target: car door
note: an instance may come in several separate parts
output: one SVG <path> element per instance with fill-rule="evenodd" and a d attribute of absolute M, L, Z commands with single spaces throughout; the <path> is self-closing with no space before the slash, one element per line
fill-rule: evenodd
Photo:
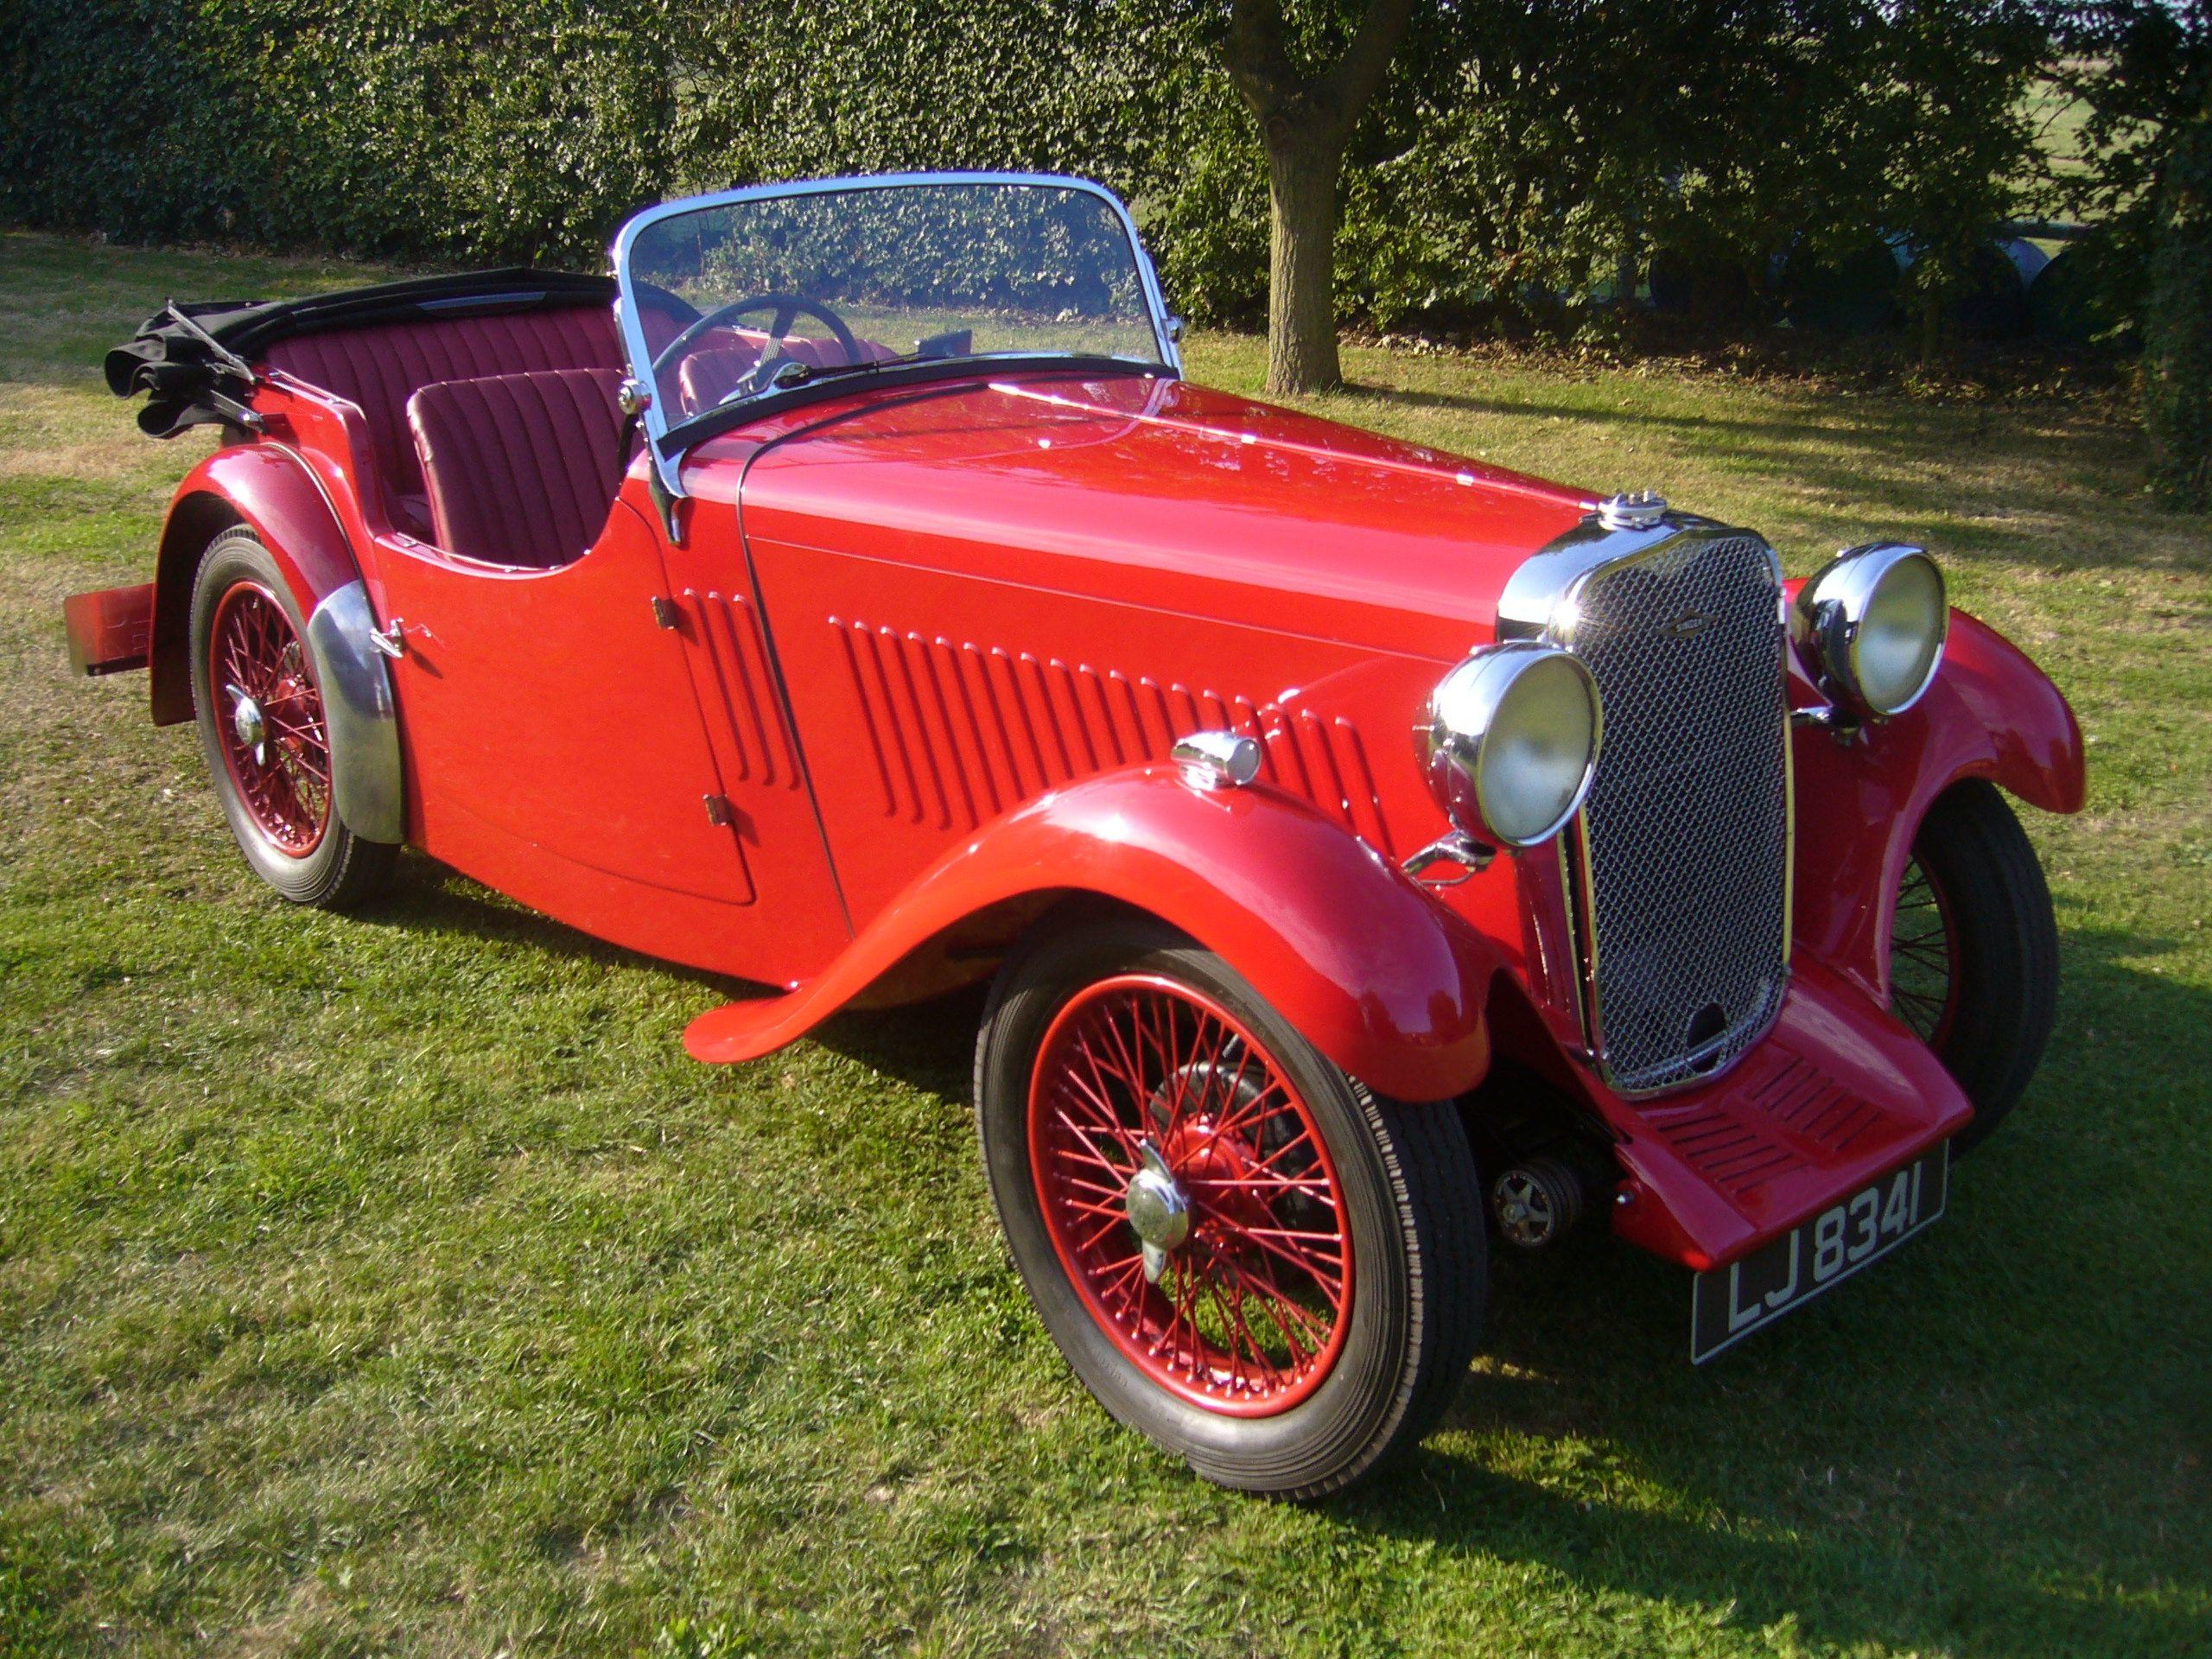
<path fill-rule="evenodd" d="M 696 499 L 688 532 L 679 543 L 659 538 L 669 598 L 659 613 L 671 637 L 683 642 L 694 693 L 720 779 L 721 802 L 774 920 L 753 944 L 745 972 L 750 977 L 786 984 L 817 973 L 850 940 L 852 931 L 815 791 L 779 661 L 779 645 L 753 582 L 737 515 L 728 501 Z"/>
<path fill-rule="evenodd" d="M 541 908 L 613 938 L 632 935 L 594 920 L 620 898 L 607 884 L 750 906 L 759 897 L 743 848 L 729 817 L 680 643 L 655 607 L 665 585 L 658 540 L 639 513 L 618 501 L 598 542 L 582 557 L 554 569 L 516 571 L 454 558 L 416 541 L 387 542 L 382 564 L 384 613 L 404 644 L 392 665 L 416 837 L 425 850 Z"/>

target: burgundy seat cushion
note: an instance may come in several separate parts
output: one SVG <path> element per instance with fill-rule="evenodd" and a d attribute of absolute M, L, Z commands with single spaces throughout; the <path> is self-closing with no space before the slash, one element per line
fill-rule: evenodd
<path fill-rule="evenodd" d="M 613 369 L 577 369 L 475 378 L 424 385 L 409 398 L 406 412 L 428 496 L 432 542 L 449 553 L 509 566 L 550 567 L 565 563 L 588 551 L 604 527 L 624 469 L 625 419 L 617 400 L 621 375 Z"/>
<path fill-rule="evenodd" d="M 682 361 L 678 372 L 679 391 L 685 413 L 697 413 L 716 406 L 731 394 L 760 359 L 757 347 L 738 345 L 694 351 Z"/>
<path fill-rule="evenodd" d="M 408 401 L 416 390 L 429 384 L 542 370 L 620 368 L 623 359 L 611 310 L 595 307 L 570 307 L 547 310 L 395 322 L 299 336 L 276 342 L 267 349 L 267 365 L 355 403 L 366 416 L 372 454 L 363 459 L 375 472 L 385 493 L 385 508 L 398 528 L 429 535 L 425 489 L 407 416 Z"/>

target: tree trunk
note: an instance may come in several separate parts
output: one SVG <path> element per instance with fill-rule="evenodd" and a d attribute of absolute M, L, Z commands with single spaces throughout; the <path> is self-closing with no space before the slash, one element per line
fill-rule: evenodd
<path fill-rule="evenodd" d="M 1268 135 L 1271 212 L 1271 252 L 1267 389 L 1274 395 L 1297 394 L 1331 390 L 1342 384 L 1334 309 L 1333 260 L 1340 151 L 1333 143 L 1318 143 L 1271 132 Z"/>
<path fill-rule="evenodd" d="M 1942 357 L 1943 352 L 1946 304 L 1948 296 L 1947 286 L 1930 280 L 1924 283 L 1919 296 L 1921 307 L 1919 360 L 1923 369 L 1932 369 Z"/>
<path fill-rule="evenodd" d="M 1360 113 L 1382 82 L 1408 23 L 1413 0 L 1369 0 L 1341 55 L 1317 76 L 1298 67 L 1282 0 L 1231 0 L 1222 61 L 1261 130 L 1268 159 L 1271 210 L 1271 258 L 1268 391 L 1281 395 L 1328 390 L 1342 384 L 1335 329 L 1333 269 L 1338 187 L 1344 149 Z"/>
<path fill-rule="evenodd" d="M 2145 316 L 2143 377 L 2144 416 L 2151 448 L 2152 480 L 2159 493 L 2177 508 L 2201 511 L 2212 506 L 2212 92 L 2203 107 L 2179 134 L 2166 167 Z"/>

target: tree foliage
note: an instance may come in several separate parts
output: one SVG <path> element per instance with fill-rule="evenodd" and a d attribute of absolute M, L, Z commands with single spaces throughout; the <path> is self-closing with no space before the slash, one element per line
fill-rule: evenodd
<path fill-rule="evenodd" d="M 909 167 L 1040 167 L 1099 176 L 1130 198 L 1179 306 L 1200 320 L 1254 322 L 1266 313 L 1269 284 L 1269 149 L 1257 111 L 1330 88 L 1370 11 L 1368 0 L 1281 0 L 1282 66 L 1271 77 L 1228 73 L 1229 0 L 976 0 L 955 9 L 928 0 L 16 0 L 0 10 L 0 217 L 150 240 L 215 238 L 453 262 L 531 259 L 594 266 L 625 214 L 666 194 L 753 180 Z M 1332 257 L 1334 316 L 1382 326 L 1557 326 L 1655 261 L 1688 273 L 1695 302 L 1719 318 L 1773 306 L 1792 271 L 1900 234 L 1923 251 L 1921 280 L 1946 283 L 2008 206 L 2025 137 L 2017 111 L 2038 32 L 2018 0 L 1415 0 L 1387 76 L 1326 135 L 1342 152 Z"/>
<path fill-rule="evenodd" d="M 2053 0 L 2048 20 L 2060 59 L 2056 79 L 2086 112 L 2080 135 L 2085 165 L 2065 181 L 2066 206 L 2101 226 L 2113 251 L 2107 260 L 2111 279 L 2132 315 L 2144 297 L 2164 178 L 2177 143 L 2212 88 L 2212 0 Z"/>
<path fill-rule="evenodd" d="M 2212 3 L 2205 0 L 2055 0 L 2050 19 L 2056 42 L 2068 54 L 2062 82 L 2088 111 L 2082 132 L 2087 167 L 2068 182 L 2072 207 L 2100 221 L 2092 271 L 2108 329 L 2140 326 L 2145 346 L 2142 390 L 2154 482 L 2171 500 L 2198 509 L 2212 506 Z"/>

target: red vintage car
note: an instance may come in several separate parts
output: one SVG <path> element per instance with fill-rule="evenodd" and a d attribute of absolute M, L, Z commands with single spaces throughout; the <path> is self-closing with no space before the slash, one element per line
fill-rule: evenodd
<path fill-rule="evenodd" d="M 155 721 L 195 724 L 224 811 L 248 861 L 287 899 L 334 907 L 370 900 L 405 843 L 568 924 L 638 951 L 781 988 L 702 1014 L 684 1037 L 702 1061 L 756 1059 L 849 1004 L 906 1001 L 990 978 L 975 1071 L 982 1154 L 1014 1258 L 1054 1340 L 1108 1410 L 1230 1486 L 1310 1496 L 1348 1484 L 1433 1425 L 1478 1344 L 1491 1247 L 1538 1249 L 1599 1211 L 1620 1237 L 1693 1269 L 1692 1357 L 1707 1358 L 1886 1253 L 1942 1213 L 1948 1160 L 2003 1119 L 2034 1071 L 2052 1020 L 2057 946 L 2044 880 L 2003 792 L 2061 813 L 2082 804 L 2082 745 L 2065 700 L 2017 648 L 1948 604 L 1938 567 L 1918 548 L 1870 542 L 1791 584 L 1765 540 L 1637 493 L 1602 497 L 1186 384 L 1154 270 L 1111 194 L 1065 177 L 932 174 L 757 188 L 654 207 L 620 232 L 611 281 L 518 270 L 402 283 L 289 302 L 169 306 L 108 362 L 151 433 L 213 423 L 222 441 L 178 490 L 149 584 L 71 600 L 69 637 L 86 671 L 149 668 Z"/>

